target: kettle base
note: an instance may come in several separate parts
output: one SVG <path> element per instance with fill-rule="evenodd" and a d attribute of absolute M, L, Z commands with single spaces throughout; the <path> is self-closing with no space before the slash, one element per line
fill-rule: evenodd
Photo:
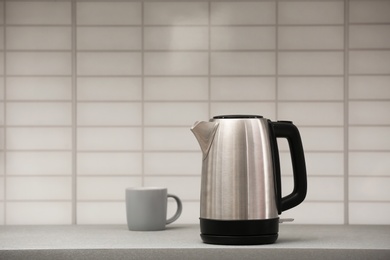
<path fill-rule="evenodd" d="M 251 245 L 270 244 L 274 243 L 277 239 L 278 238 L 278 234 L 265 235 L 255 236 L 225 236 L 205 235 L 201 234 L 200 236 L 204 243 L 211 244 L 232 245 Z"/>
<path fill-rule="evenodd" d="M 249 245 L 270 244 L 275 242 L 278 238 L 279 218 L 255 220 L 217 220 L 200 218 L 201 237 L 203 242 L 211 244 L 240 245 Z"/>

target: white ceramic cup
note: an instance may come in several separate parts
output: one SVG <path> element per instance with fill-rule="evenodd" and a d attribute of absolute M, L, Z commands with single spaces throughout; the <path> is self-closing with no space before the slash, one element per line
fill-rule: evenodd
<path fill-rule="evenodd" d="M 167 224 L 171 223 L 178 219 L 182 211 L 182 202 L 177 196 L 167 193 L 167 188 L 157 187 L 134 187 L 126 189 L 126 204 L 127 222 L 129 230 L 138 231 L 153 231 L 164 230 Z M 175 214 L 171 218 L 167 219 L 167 201 L 169 197 L 173 198 L 177 204 L 177 209 Z"/>

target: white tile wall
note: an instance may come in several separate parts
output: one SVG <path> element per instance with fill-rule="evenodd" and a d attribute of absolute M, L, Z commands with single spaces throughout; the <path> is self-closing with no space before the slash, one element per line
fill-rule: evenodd
<path fill-rule="evenodd" d="M 28 201 L 33 200 L 70 200 L 72 195 L 71 194 L 71 177 L 54 177 L 52 176 L 48 177 L 32 176 L 24 177 L 18 176 L 16 177 L 8 177 L 6 181 L 7 189 L 5 195 L 9 201 L 16 200 L 24 200 Z"/>
<path fill-rule="evenodd" d="M 124 25 L 139 25 L 142 23 L 141 2 L 116 2 L 112 3 L 108 1 L 100 2 L 98 1 L 94 2 L 90 2 L 76 1 L 76 19 L 78 25 L 101 25 L 105 26 Z"/>
<path fill-rule="evenodd" d="M 209 81 L 207 77 L 182 77 L 148 77 L 144 78 L 143 97 L 145 101 L 207 101 L 209 97 L 209 89 L 208 84 Z"/>
<path fill-rule="evenodd" d="M 349 149 L 354 150 L 383 150 L 387 151 L 390 147 L 390 139 L 386 138 L 387 134 L 390 130 L 390 126 L 367 126 L 361 125 L 363 126 L 351 126 L 349 130 L 350 133 L 349 138 Z"/>
<path fill-rule="evenodd" d="M 214 101 L 252 101 L 250 100 L 275 101 L 275 77 L 212 77 L 210 83 L 211 91 L 210 95 L 210 99 Z"/>
<path fill-rule="evenodd" d="M 144 182 L 145 186 L 155 186 L 162 185 L 172 191 L 171 193 L 175 194 L 184 200 L 198 200 L 200 196 L 200 189 L 197 188 L 200 187 L 200 176 L 178 176 L 172 177 L 168 176 L 160 177 L 161 176 L 156 177 L 152 177 L 146 176 Z"/>
<path fill-rule="evenodd" d="M 95 75 L 114 76 L 118 76 L 141 75 L 141 65 L 142 63 L 141 58 L 141 54 L 136 52 L 78 52 L 77 57 L 77 74 L 81 76 L 91 76 Z"/>
<path fill-rule="evenodd" d="M 66 126 L 71 125 L 71 105 L 69 102 L 59 103 L 53 103 L 49 102 L 41 103 L 21 103 L 8 103 L 6 106 L 6 110 L 7 126 L 40 126 L 44 125 L 57 126 L 65 125 Z"/>
<path fill-rule="evenodd" d="M 344 5 L 343 1 L 322 1 L 310 3 L 303 1 L 284 1 L 279 3 L 278 16 L 278 22 L 282 25 L 296 25 L 300 24 L 305 25 L 316 25 L 339 24 L 344 24 Z"/>
<path fill-rule="evenodd" d="M 358 152 L 350 152 L 349 156 L 350 174 L 352 176 L 356 175 L 359 176 L 389 176 L 390 174 L 389 167 L 390 169 L 390 161 L 388 160 L 390 153 L 388 152 L 383 152 L 377 151 L 379 152 L 366 151 L 368 152 L 360 151 L 362 152 L 356 151 Z M 365 162 L 367 161 L 371 162 L 368 164 Z"/>
<path fill-rule="evenodd" d="M 145 25 L 208 25 L 208 2 L 199 2 L 193 1 L 195 2 L 180 3 L 182 2 L 164 2 L 160 3 L 146 2 L 144 4 L 143 21 Z"/>
<path fill-rule="evenodd" d="M 318 51 L 308 52 L 294 51 L 296 52 L 281 52 L 279 55 L 279 59 L 278 68 L 280 75 L 322 75 L 327 76 L 342 75 L 344 67 L 343 60 L 344 57 L 342 52 L 335 52 L 331 51 L 323 52 Z"/>
<path fill-rule="evenodd" d="M 210 30 L 211 35 L 210 44 L 210 48 L 213 50 L 275 50 L 275 27 L 273 26 L 232 27 L 230 26 L 222 26 L 220 27 L 212 27 Z"/>
<path fill-rule="evenodd" d="M 111 103 L 103 102 L 97 102 L 83 103 L 79 102 L 77 110 L 77 122 L 79 126 L 110 126 L 114 125 L 125 126 L 133 126 L 140 125 L 142 120 L 141 116 L 141 112 L 142 108 L 141 103 L 137 102 L 130 103 L 120 102 Z"/>
<path fill-rule="evenodd" d="M 212 76 L 227 76 L 232 75 L 243 76 L 266 75 L 275 75 L 275 54 L 272 52 L 212 52 L 211 55 L 211 68 L 210 68 Z"/>
<path fill-rule="evenodd" d="M 354 100 L 363 99 L 367 100 L 386 99 L 390 99 L 390 91 L 388 87 L 390 83 L 390 76 L 382 75 L 377 75 L 373 76 L 371 75 L 361 76 L 356 75 L 354 76 L 350 76 L 349 79 L 350 88 L 349 89 L 349 96 L 350 100 Z M 371 86 L 369 88 L 364 86 Z"/>
<path fill-rule="evenodd" d="M 7 50 L 69 50 L 72 48 L 71 44 L 71 30 L 70 26 L 58 27 L 47 27 L 21 26 L 15 27 L 16 26 L 7 28 L 5 37 L 6 41 Z"/>
<path fill-rule="evenodd" d="M 308 197 L 301 205 L 286 212 L 281 216 L 295 218 L 296 223 L 313 224 L 390 224 L 390 115 L 390 0 L 327 0 L 305 1 L 298 0 L 244 1 L 150 1 L 67 0 L 55 1 L 20 0 L 0 2 L 0 225 L 47 224 L 125 224 L 124 189 L 130 186 L 153 185 L 168 187 L 171 193 L 179 195 L 184 200 L 184 211 L 178 223 L 198 223 L 201 159 L 199 145 L 189 129 L 193 122 L 221 114 L 260 114 L 273 120 L 293 120 L 300 130 L 305 150 L 308 175 Z M 289 193 L 293 186 L 291 161 L 286 140 L 279 140 L 284 195 Z M 168 214 L 173 214 L 176 204 L 169 201 Z"/>
<path fill-rule="evenodd" d="M 208 54 L 205 52 L 145 52 L 144 57 L 144 71 L 145 75 L 150 76 L 199 76 L 208 74 Z"/>
<path fill-rule="evenodd" d="M 82 151 L 140 151 L 142 147 L 142 129 L 139 127 L 79 127 L 77 132 L 77 150 Z"/>
<path fill-rule="evenodd" d="M 199 168 L 201 168 L 201 162 L 197 159 L 201 156 L 201 152 L 171 152 L 167 153 L 159 152 L 147 152 L 144 156 L 144 167 L 145 175 L 150 175 L 161 176 L 165 175 L 184 176 L 190 175 L 195 176 L 199 175 Z"/>
<path fill-rule="evenodd" d="M 389 211 L 388 203 L 376 202 L 351 202 L 349 205 L 349 211 L 351 216 L 350 221 L 351 224 L 370 224 L 377 225 L 384 224 L 388 225 L 388 221 Z"/>
<path fill-rule="evenodd" d="M 323 103 L 305 102 L 297 103 L 299 102 L 290 103 L 284 102 L 280 102 L 278 106 L 278 111 L 279 117 L 284 118 L 294 118 L 294 122 L 302 126 L 306 125 L 327 126 L 342 126 L 344 121 L 343 118 L 343 104 L 340 102 L 329 102 Z M 305 111 L 311 111 L 313 114 L 322 115 L 317 117 L 308 117 Z"/>
<path fill-rule="evenodd" d="M 178 102 L 172 103 L 155 102 L 151 103 L 144 103 L 144 124 L 147 126 L 157 125 L 160 126 L 170 126 L 174 125 L 181 126 L 187 126 L 191 124 L 196 121 L 196 118 L 203 118 L 208 116 L 208 105 L 206 102 L 190 103 L 182 103 Z M 177 111 L 181 111 L 184 115 L 189 115 L 181 117 L 174 116 Z"/>
<path fill-rule="evenodd" d="M 377 24 L 371 25 L 351 25 L 349 29 L 350 45 L 351 48 L 388 48 L 390 45 L 390 34 L 388 33 L 390 29 L 390 25 L 375 25 Z"/>
<path fill-rule="evenodd" d="M 70 52 L 39 52 L 25 51 L 23 52 L 11 52 L 7 53 L 7 57 L 6 64 L 7 75 L 20 76 L 60 76 L 71 75 L 71 62 L 72 58 Z"/>
<path fill-rule="evenodd" d="M 22 127 L 7 127 L 6 134 L 6 149 L 18 151 L 19 150 L 25 151 L 30 150 L 68 150 L 72 149 L 72 129 L 69 127 L 30 127 L 24 126 Z"/>
<path fill-rule="evenodd" d="M 119 176 L 111 177 L 113 176 L 106 177 L 108 176 L 89 177 L 81 176 L 77 178 L 78 187 L 77 188 L 78 200 L 83 201 L 109 201 L 122 200 L 126 187 L 137 186 L 141 186 L 141 177 L 131 177 Z"/>
<path fill-rule="evenodd" d="M 142 101 L 142 82 L 141 78 L 135 77 L 109 77 L 79 77 L 77 80 L 77 88 L 76 92 L 78 102 L 79 101 Z"/>
<path fill-rule="evenodd" d="M 386 23 L 390 22 L 390 18 L 387 13 L 390 11 L 390 3 L 387 1 L 354 1 L 350 3 L 350 10 L 349 14 L 351 23 L 369 23 L 367 24 L 376 23 Z"/>
<path fill-rule="evenodd" d="M 48 175 L 65 175 L 72 176 L 72 155 L 70 151 L 56 151 L 58 152 L 50 151 L 44 151 L 40 152 L 34 151 L 17 151 L 13 152 L 9 151 L 7 154 L 7 160 L 6 169 L 7 175 L 12 176 L 21 175 L 25 176 Z"/>
<path fill-rule="evenodd" d="M 122 176 L 141 175 L 142 173 L 142 156 L 140 152 L 88 152 L 84 153 L 78 153 L 77 158 L 78 163 L 77 168 L 78 175 L 104 175 Z"/>
<path fill-rule="evenodd" d="M 67 77 L 57 76 L 53 77 L 47 76 L 38 77 L 40 76 L 24 77 L 14 77 L 10 76 L 6 78 L 5 84 L 7 87 L 6 97 L 8 101 L 71 101 L 72 97 L 72 84 L 71 77 Z"/>
<path fill-rule="evenodd" d="M 169 151 L 173 152 L 178 151 L 198 151 L 198 145 L 197 141 L 192 139 L 192 133 L 187 131 L 188 127 L 156 127 L 145 127 L 143 135 L 144 135 L 144 149 L 147 151 Z"/>
<path fill-rule="evenodd" d="M 158 26 L 154 27 L 145 27 L 144 32 L 144 49 L 149 51 L 156 50 L 170 50 L 174 51 L 183 50 L 208 50 L 208 35 L 209 31 L 207 27 L 199 27 L 195 26 L 191 27 L 180 26 L 170 27 L 164 27 Z"/>
<path fill-rule="evenodd" d="M 93 201 L 89 202 L 77 202 L 77 224 L 89 224 L 87 225 L 94 224 L 122 224 L 126 223 L 126 214 L 123 213 L 126 212 L 125 205 L 123 201 L 117 202 L 102 202 L 104 201 L 98 202 Z"/>
<path fill-rule="evenodd" d="M 343 77 L 323 77 L 315 76 L 313 77 L 295 76 L 293 77 L 282 77 L 278 79 L 278 99 L 281 101 L 303 101 L 301 100 L 310 101 L 342 101 L 344 98 L 344 81 Z M 366 89 L 363 86 L 362 89 Z"/>
<path fill-rule="evenodd" d="M 276 118 L 275 106 L 275 102 L 242 102 L 216 102 L 210 105 L 210 112 L 212 115 L 235 114 L 254 114 L 250 112 L 257 111 L 262 111 L 262 116 L 269 118 Z"/>
<path fill-rule="evenodd" d="M 390 74 L 390 51 L 376 50 L 351 50 L 349 53 L 350 57 L 349 62 L 349 72 L 352 74 Z"/>
<path fill-rule="evenodd" d="M 215 2 L 211 1 L 210 10 L 211 17 L 210 18 L 210 23 L 213 25 L 258 25 L 275 24 L 276 18 L 276 3 L 271 1 L 269 2 L 264 2 L 260 1 L 256 2 L 252 2 L 248 1 L 244 3 L 231 2 L 227 1 L 220 3 L 216 1 Z"/>
<path fill-rule="evenodd" d="M 57 201 L 52 202 L 47 200 L 45 201 L 8 201 L 4 210 L 5 216 L 4 220 L 7 225 L 68 225 L 72 223 L 72 207 L 71 202 Z"/>
<path fill-rule="evenodd" d="M 388 175 L 390 169 L 386 162 L 390 145 L 388 136 L 389 130 L 389 116 L 387 112 L 390 108 L 390 101 L 386 95 L 389 86 L 386 82 L 389 71 L 390 60 L 389 51 L 390 45 L 388 32 L 384 32 L 389 25 L 390 20 L 387 14 L 390 10 L 390 1 L 354 1 L 350 3 L 349 53 L 349 76 L 348 80 L 350 84 L 349 95 L 349 116 L 348 120 L 350 125 L 349 131 L 349 172 L 350 176 L 348 185 L 349 191 L 349 212 L 351 224 L 374 223 L 388 224 L 389 213 L 387 188 L 382 188 L 389 182 Z M 363 166 L 364 161 L 368 162 Z"/>
<path fill-rule="evenodd" d="M 122 27 L 117 28 L 115 27 L 102 27 L 94 28 L 96 27 L 81 27 L 77 28 L 77 50 L 124 50 L 122 51 L 130 50 L 140 50 L 142 47 L 142 36 L 141 38 L 142 31 L 140 27 L 128 27 L 130 28 Z"/>
<path fill-rule="evenodd" d="M 6 15 L 2 16 L 6 19 L 6 25 L 70 25 L 72 22 L 71 17 L 71 5 L 70 1 L 62 1 L 55 3 L 48 3 L 43 1 L 25 2 L 11 1 L 7 1 L 6 5 L 4 9 Z"/>
<path fill-rule="evenodd" d="M 285 50 L 316 50 L 320 49 L 329 50 L 339 50 L 343 49 L 344 45 L 344 30 L 343 26 L 315 26 L 311 27 L 305 26 L 281 26 L 278 31 L 279 48 Z"/>

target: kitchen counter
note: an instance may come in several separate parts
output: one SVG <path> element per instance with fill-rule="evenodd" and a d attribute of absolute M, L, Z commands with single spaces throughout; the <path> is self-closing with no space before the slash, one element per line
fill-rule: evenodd
<path fill-rule="evenodd" d="M 185 225 L 171 224 L 165 231 L 149 232 L 136 232 L 127 230 L 127 226 L 119 225 L 84 225 L 62 226 L 0 226 L 0 259 L 99 259 L 236 259 L 333 259 L 390 259 L 390 226 L 354 226 L 332 225 L 302 225 L 280 224 L 279 239 L 275 244 L 251 246 L 229 246 L 204 244 L 199 237 L 199 225 Z"/>

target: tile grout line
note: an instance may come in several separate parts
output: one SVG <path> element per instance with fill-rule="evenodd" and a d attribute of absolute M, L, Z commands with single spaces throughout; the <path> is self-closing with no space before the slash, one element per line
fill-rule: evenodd
<path fill-rule="evenodd" d="M 71 218 L 71 222 L 73 225 L 77 225 L 77 37 L 77 14 L 76 16 L 77 8 L 77 0 L 71 0 L 71 21 L 72 53 L 72 81 L 71 79 L 72 85 L 72 201 L 71 210 L 72 214 Z"/>
<path fill-rule="evenodd" d="M 3 54 L 3 82 L 4 86 L 3 93 L 3 118 L 3 143 L 4 146 L 3 151 L 3 161 L 4 159 L 3 172 L 4 180 L 3 187 L 4 189 L 3 194 L 4 198 L 3 203 L 4 203 L 3 208 L 3 224 L 6 225 L 7 223 L 7 184 L 6 186 L 7 180 L 7 159 L 6 161 L 7 155 L 7 133 L 6 129 L 7 121 L 6 105 L 7 101 L 7 83 L 6 85 L 7 78 L 7 74 L 6 63 L 7 55 L 6 32 L 7 27 L 6 20 L 6 1 L 3 1 L 3 14 L 2 12 L 3 18 L 3 47 L 4 45 Z"/>
<path fill-rule="evenodd" d="M 211 112 L 211 78 L 212 80 L 211 73 L 211 1 L 209 1 L 208 4 L 208 117 L 210 117 L 204 120 L 207 120 L 212 117 Z"/>
<path fill-rule="evenodd" d="M 344 49 L 297 49 L 279 49 L 279 52 L 288 53 L 341 53 Z M 272 49 L 216 49 L 212 52 L 221 53 L 272 53 L 276 50 Z M 7 51 L 10 53 L 67 53 L 70 51 L 66 49 L 53 49 L 49 50 L 35 49 L 12 49 Z M 79 52 L 84 54 L 93 53 L 108 53 L 106 54 L 115 53 L 119 54 L 124 53 L 138 53 L 142 50 L 134 49 L 127 49 L 117 50 L 113 49 L 91 50 L 86 50 L 80 49 Z M 146 52 L 153 53 L 208 53 L 208 50 L 187 49 L 183 50 L 169 49 L 151 49 Z M 351 51 L 363 52 L 366 51 L 374 51 L 381 52 L 390 50 L 390 48 L 350 48 Z M 140 75 L 135 74 L 133 75 L 124 75 L 127 77 L 136 77 Z M 98 75 L 79 75 L 82 76 L 100 76 Z M 115 77 L 121 77 L 121 75 L 109 75 Z M 287 74 L 286 76 L 293 76 L 297 74 L 291 75 Z M 13 75 L 16 76 L 26 76 L 24 75 Z M 309 76 L 311 75 L 303 74 L 305 76 Z M 156 75 L 158 77 L 165 75 Z M 27 75 L 32 77 L 35 75 Z M 356 74 L 361 76 L 361 73 Z M 191 76 L 198 76 L 196 75 L 188 75 Z M 230 76 L 228 75 L 220 75 L 223 76 Z M 319 75 L 322 76 L 328 76 L 326 75 Z M 172 76 L 178 76 L 177 74 Z M 56 76 L 54 75 L 48 75 L 51 76 Z M 65 76 L 63 75 L 57 75 L 60 76 Z"/>
<path fill-rule="evenodd" d="M 280 92 L 278 91 L 279 85 L 279 72 L 278 67 L 279 61 L 278 63 L 279 53 L 279 45 L 278 41 L 279 39 L 278 35 L 279 29 L 279 0 L 278 0 L 274 3 L 276 4 L 275 9 L 275 114 L 276 120 L 279 120 L 278 110 L 279 102 L 278 93 Z"/>
<path fill-rule="evenodd" d="M 349 145 L 349 110 L 348 106 L 349 86 L 349 41 L 349 0 L 345 0 L 344 3 L 344 224 L 347 225 L 349 224 L 349 163 L 349 149 L 348 151 Z"/>
<path fill-rule="evenodd" d="M 115 100 L 81 100 L 83 101 L 78 100 L 78 105 L 79 103 L 86 104 L 121 104 L 125 103 L 129 104 L 136 103 L 134 104 L 140 103 L 143 101 Z M 288 103 L 342 103 L 344 99 L 314 100 L 282 99 L 278 99 L 279 102 Z M 186 100 L 174 100 L 162 99 L 160 100 L 145 100 L 144 103 L 171 103 L 175 104 L 184 103 L 206 103 L 209 101 L 207 99 L 203 100 L 190 99 Z M 63 103 L 67 104 L 73 102 L 70 100 L 62 100 L 50 101 L 40 100 L 7 100 L 7 103 L 15 103 L 13 104 L 22 103 L 31 103 L 35 104 L 38 103 L 42 104 L 53 103 L 59 104 Z M 218 103 L 223 103 L 230 102 L 235 103 L 256 102 L 260 101 L 266 103 L 271 103 L 275 102 L 275 99 L 257 99 L 237 100 L 221 99 L 217 99 L 212 101 Z M 389 102 L 390 99 L 385 98 L 383 99 L 348 99 L 352 102 Z M 42 126 L 47 127 L 71 127 L 71 125 L 27 125 L 15 124 L 10 127 L 38 127 Z M 371 124 L 374 126 L 390 126 L 390 124 L 385 123 L 383 124 Z M 97 126 L 90 124 L 89 125 L 85 124 L 84 127 Z M 141 125 L 135 124 L 131 126 L 139 126 Z M 98 126 L 111 126 L 101 124 L 103 125 Z"/>
<path fill-rule="evenodd" d="M 144 39 L 145 35 L 144 24 L 144 15 L 145 3 L 143 0 L 141 3 L 141 67 L 141 100 L 142 104 L 141 109 L 141 130 L 142 128 L 141 137 L 141 186 L 145 186 L 145 110 L 145 67 L 145 56 Z"/>

